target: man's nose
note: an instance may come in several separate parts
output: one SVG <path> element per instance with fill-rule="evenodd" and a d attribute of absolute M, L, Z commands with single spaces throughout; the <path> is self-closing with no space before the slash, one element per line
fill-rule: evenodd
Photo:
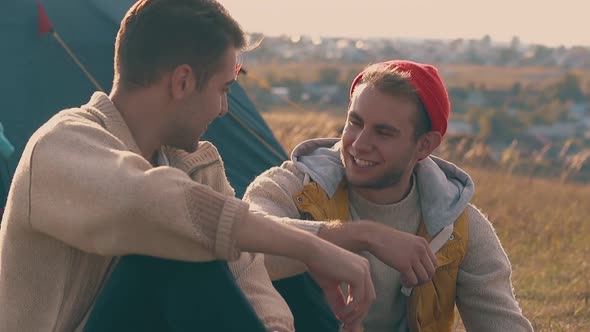
<path fill-rule="evenodd" d="M 370 150 L 371 146 L 371 136 L 368 130 L 364 129 L 359 132 L 359 133 L 353 142 L 352 145 L 353 148 L 358 151 L 363 151 Z"/>

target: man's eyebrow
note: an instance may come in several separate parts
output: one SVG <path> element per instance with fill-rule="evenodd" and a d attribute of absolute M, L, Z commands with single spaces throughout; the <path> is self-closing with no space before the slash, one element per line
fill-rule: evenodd
<path fill-rule="evenodd" d="M 362 119 L 358 113 L 356 111 L 352 110 L 349 112 L 349 116 L 362 121 Z"/>
<path fill-rule="evenodd" d="M 382 131 L 388 131 L 396 133 L 402 132 L 397 127 L 387 124 L 378 124 L 374 126 L 374 129 Z M 361 122 L 364 122 L 362 118 L 356 111 L 352 110 L 350 111 L 349 112 L 349 117 Z"/>
<path fill-rule="evenodd" d="M 380 130 L 396 132 L 400 132 L 401 131 L 397 128 L 393 126 L 385 124 L 377 124 L 376 126 L 375 124 L 375 129 Z"/>

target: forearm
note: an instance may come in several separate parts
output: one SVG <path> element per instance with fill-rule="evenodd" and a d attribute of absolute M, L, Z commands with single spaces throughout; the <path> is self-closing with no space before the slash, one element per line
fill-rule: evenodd
<path fill-rule="evenodd" d="M 249 213 L 245 220 L 236 226 L 236 237 L 237 245 L 242 251 L 259 252 L 267 254 L 288 257 L 303 262 L 308 262 L 321 245 L 323 240 L 310 233 L 276 221 L 259 213 Z"/>
<path fill-rule="evenodd" d="M 300 230 L 316 235 L 321 239 L 332 243 L 349 251 L 356 252 L 367 251 L 371 249 L 372 234 L 375 230 L 371 222 L 362 221 L 342 223 L 338 221 L 327 222 L 311 221 L 286 218 L 280 218 L 266 215 L 259 212 L 255 212 L 264 218 L 268 218 L 272 222 L 295 227 Z M 271 280 L 278 280 L 294 276 L 306 272 L 306 266 L 298 259 L 291 257 L 283 257 L 286 255 L 271 254 L 265 253 L 265 265 Z"/>
<path fill-rule="evenodd" d="M 261 212 L 255 212 L 276 222 L 293 227 L 308 232 L 336 245 L 353 252 L 369 251 L 374 244 L 373 242 L 374 236 L 372 236 L 376 230 L 374 223 L 366 221 L 349 222 L 333 221 L 316 221 L 272 216 Z"/>
<path fill-rule="evenodd" d="M 271 280 L 278 280 L 294 276 L 303 273 L 307 270 L 306 266 L 302 262 L 292 258 L 266 253 L 264 256 L 264 263 Z M 253 211 L 253 213 L 258 215 L 263 218 L 267 219 L 267 222 L 276 223 L 296 228 L 316 236 L 321 227 L 326 223 L 323 222 L 311 221 L 272 216 L 259 211 Z"/>
<path fill-rule="evenodd" d="M 319 230 L 318 236 L 323 239 L 349 251 L 356 252 L 365 251 L 370 249 L 370 241 L 371 227 L 370 223 L 362 221 L 351 223 L 341 223 L 337 221 L 322 223 L 324 224 Z M 306 272 L 306 266 L 297 260 L 284 257 L 272 255 L 265 255 L 265 265 L 272 280 L 278 280 L 294 276 Z M 284 218 L 280 218 L 280 222 L 284 222 Z M 295 221 L 293 224 L 297 225 L 296 219 Z"/>
<path fill-rule="evenodd" d="M 264 262 L 269 276 L 272 281 L 279 280 L 299 275 L 307 271 L 307 266 L 301 262 L 290 258 L 280 256 L 272 255 L 264 255 Z"/>
<path fill-rule="evenodd" d="M 372 239 L 375 238 L 371 235 L 374 230 L 372 223 L 367 221 L 345 222 L 334 221 L 328 223 L 317 232 L 319 237 L 338 246 L 353 252 L 370 251 L 372 246 Z"/>

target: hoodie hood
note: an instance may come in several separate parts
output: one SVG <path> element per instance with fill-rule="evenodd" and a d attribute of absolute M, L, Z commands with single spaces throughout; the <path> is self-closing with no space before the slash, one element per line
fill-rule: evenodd
<path fill-rule="evenodd" d="M 455 222 L 467 206 L 474 194 L 474 183 L 467 173 L 455 165 L 443 159 L 431 155 L 418 163 L 415 170 L 417 186 L 419 190 L 422 213 L 426 228 L 430 236 L 434 236 L 446 226 Z M 329 197 L 333 197 L 345 174 L 340 155 L 341 141 L 337 138 L 322 138 L 305 141 L 296 146 L 291 155 L 291 159 L 299 170 L 306 174 L 326 191 Z"/>

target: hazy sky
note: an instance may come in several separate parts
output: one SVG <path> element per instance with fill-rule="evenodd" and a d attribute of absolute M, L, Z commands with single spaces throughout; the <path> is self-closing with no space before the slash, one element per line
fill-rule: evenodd
<path fill-rule="evenodd" d="M 518 35 L 524 43 L 540 43 L 552 46 L 590 45 L 590 0 L 363 0 L 359 1 L 345 0 L 219 0 L 248 32 L 262 32 L 267 35 L 292 34 L 320 35 L 353 37 L 430 38 L 452 39 L 457 38 L 480 38 L 488 34 L 496 41 L 509 41 L 514 35 Z"/>

